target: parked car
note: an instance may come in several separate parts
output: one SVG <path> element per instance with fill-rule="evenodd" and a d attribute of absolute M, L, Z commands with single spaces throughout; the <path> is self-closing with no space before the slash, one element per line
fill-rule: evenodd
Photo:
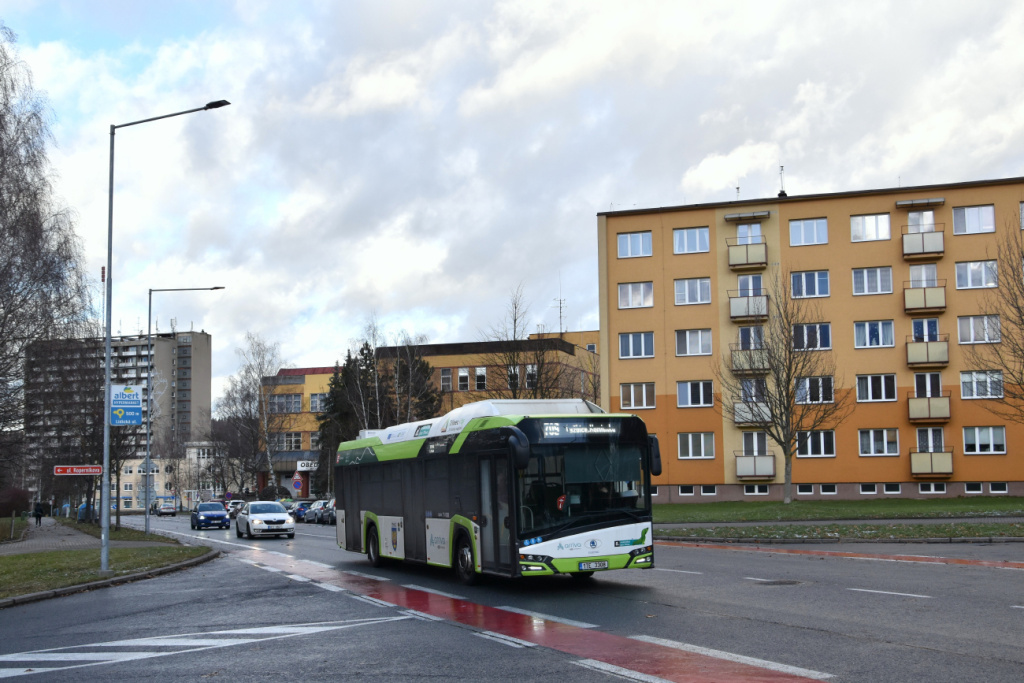
<path fill-rule="evenodd" d="M 228 514 L 231 519 L 234 519 L 237 515 L 238 511 L 245 505 L 245 501 L 239 500 L 231 500 L 228 505 Z"/>
<path fill-rule="evenodd" d="M 243 534 L 249 538 L 266 535 L 285 535 L 289 538 L 295 538 L 295 526 L 294 519 L 280 503 L 269 501 L 253 501 L 246 504 L 237 514 L 235 524 L 237 537 L 242 538 Z"/>
<path fill-rule="evenodd" d="M 304 521 L 305 516 L 311 504 L 305 501 L 301 501 L 294 504 L 290 510 L 290 514 L 295 518 L 296 522 L 300 521 Z"/>
<path fill-rule="evenodd" d="M 191 527 L 193 530 L 208 527 L 217 527 L 225 529 L 230 528 L 230 520 L 227 512 L 219 502 L 212 502 L 199 503 L 194 507 L 191 513 Z"/>
<path fill-rule="evenodd" d="M 171 516 L 176 516 L 176 512 L 177 512 L 175 504 L 172 502 L 165 502 L 161 503 L 157 512 L 158 516 L 170 515 Z"/>
<path fill-rule="evenodd" d="M 326 503 L 328 501 L 319 500 L 314 502 L 313 502 L 305 512 L 304 517 L 304 522 L 308 523 L 312 522 L 317 524 L 320 511 Z"/>
<path fill-rule="evenodd" d="M 324 508 L 322 515 L 325 518 L 324 523 L 331 525 L 337 525 L 335 499 L 332 498 L 328 504 Z"/>

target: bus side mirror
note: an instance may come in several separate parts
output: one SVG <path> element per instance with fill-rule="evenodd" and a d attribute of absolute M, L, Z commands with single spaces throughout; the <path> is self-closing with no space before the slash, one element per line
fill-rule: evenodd
<path fill-rule="evenodd" d="M 660 476 L 662 473 L 662 466 L 659 442 L 658 437 L 654 435 L 648 437 L 649 441 L 651 460 L 650 469 L 652 476 Z"/>
<path fill-rule="evenodd" d="M 511 458 L 516 468 L 522 470 L 528 468 L 530 457 L 530 449 L 527 437 L 518 428 L 510 426 L 506 428 L 509 430 L 508 441 L 508 446 Z"/>

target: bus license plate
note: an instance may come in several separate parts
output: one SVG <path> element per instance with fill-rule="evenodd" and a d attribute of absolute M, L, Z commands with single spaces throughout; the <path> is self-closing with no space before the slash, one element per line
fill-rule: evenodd
<path fill-rule="evenodd" d="M 593 562 L 579 562 L 579 570 L 584 571 L 602 569 L 608 569 L 608 561 L 595 561 Z"/>

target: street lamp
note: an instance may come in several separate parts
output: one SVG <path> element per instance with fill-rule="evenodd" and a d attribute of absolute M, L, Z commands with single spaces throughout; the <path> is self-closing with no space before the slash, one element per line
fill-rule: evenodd
<path fill-rule="evenodd" d="M 112 283 L 113 279 L 112 262 L 114 167 L 115 133 L 117 129 L 196 112 L 224 107 L 230 104 L 227 100 L 208 102 L 205 106 L 118 125 L 110 124 L 109 184 L 108 199 L 108 242 L 106 276 L 105 303 L 106 314 L 105 327 L 105 376 L 104 380 L 105 402 L 103 445 L 103 468 L 101 502 L 101 574 L 109 574 L 110 471 L 110 452 L 111 374 Z"/>
<path fill-rule="evenodd" d="M 144 471 L 145 478 L 144 482 L 145 492 L 144 502 L 145 506 L 145 533 L 150 534 L 150 496 L 151 456 L 151 426 L 152 404 L 152 342 L 151 338 L 152 320 L 152 292 L 205 291 L 223 290 L 224 286 L 213 286 L 215 287 L 191 288 L 152 288 L 148 290 L 147 366 L 147 370 L 146 452 Z"/>

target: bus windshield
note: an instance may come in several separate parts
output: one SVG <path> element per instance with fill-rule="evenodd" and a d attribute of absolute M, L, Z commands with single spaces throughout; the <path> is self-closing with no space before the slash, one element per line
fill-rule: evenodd
<path fill-rule="evenodd" d="M 632 444 L 575 442 L 555 445 L 532 445 L 529 467 L 517 473 L 518 523 L 521 539 L 594 523 L 614 521 L 636 521 L 649 518 L 649 503 L 644 488 L 643 451 L 639 445 Z"/>

